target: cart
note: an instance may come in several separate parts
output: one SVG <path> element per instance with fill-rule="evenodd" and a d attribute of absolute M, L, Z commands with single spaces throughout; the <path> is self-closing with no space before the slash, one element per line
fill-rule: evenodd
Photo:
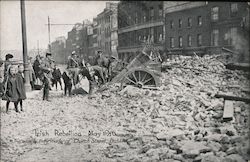
<path fill-rule="evenodd" d="M 135 87 L 143 88 L 154 89 L 160 86 L 161 84 L 161 79 L 160 81 L 161 73 L 161 62 L 159 58 L 159 56 L 160 56 L 158 51 L 153 51 L 152 49 L 146 52 L 145 50 L 144 50 L 137 55 L 125 68 L 112 79 L 111 83 L 121 83 L 121 87 L 123 88 L 128 85 L 137 86 Z"/>

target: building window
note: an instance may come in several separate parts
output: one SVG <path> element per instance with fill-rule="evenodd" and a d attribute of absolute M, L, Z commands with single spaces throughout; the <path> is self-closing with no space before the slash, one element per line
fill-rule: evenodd
<path fill-rule="evenodd" d="M 228 42 L 229 40 L 229 45 L 235 45 L 236 43 L 236 39 L 234 38 L 237 38 L 237 28 L 235 27 L 231 28 L 230 27 Z"/>
<path fill-rule="evenodd" d="M 150 9 L 150 20 L 153 20 L 154 18 L 154 8 L 152 6 Z"/>
<path fill-rule="evenodd" d="M 179 19 L 179 28 L 183 27 L 182 26 L 182 21 L 183 20 Z"/>
<path fill-rule="evenodd" d="M 192 38 L 189 34 L 188 37 L 188 44 L 187 42 L 189 48 L 190 47 L 192 46 Z"/>
<path fill-rule="evenodd" d="M 170 37 L 170 48 L 174 48 L 174 38 L 172 37 Z"/>
<path fill-rule="evenodd" d="M 174 27 L 174 23 L 172 19 L 170 22 L 170 28 L 172 29 Z"/>
<path fill-rule="evenodd" d="M 201 26 L 202 24 L 202 17 L 200 16 L 198 16 L 198 26 Z"/>
<path fill-rule="evenodd" d="M 181 36 L 179 38 L 179 47 L 182 48 L 183 44 L 183 40 Z"/>
<path fill-rule="evenodd" d="M 238 4 L 236 3 L 232 3 L 230 6 L 231 10 L 231 14 L 234 14 L 238 12 Z"/>
<path fill-rule="evenodd" d="M 197 36 L 197 44 L 198 46 L 202 46 L 202 36 L 203 35 L 199 34 Z"/>
<path fill-rule="evenodd" d="M 163 15 L 163 9 L 162 5 L 159 5 L 159 17 L 162 17 Z"/>
<path fill-rule="evenodd" d="M 138 21 L 138 12 L 135 12 L 135 22 L 137 25 Z"/>
<path fill-rule="evenodd" d="M 143 12 L 143 22 L 146 22 L 146 12 Z"/>
<path fill-rule="evenodd" d="M 213 21 L 217 21 L 219 18 L 219 7 L 213 7 L 211 10 L 211 18 Z"/>
<path fill-rule="evenodd" d="M 192 25 L 192 19 L 190 18 L 188 18 L 188 27 L 191 27 Z"/>
<path fill-rule="evenodd" d="M 212 41 L 211 44 L 213 46 L 218 46 L 219 40 L 219 31 L 220 30 L 216 29 L 212 31 L 211 40 Z"/>

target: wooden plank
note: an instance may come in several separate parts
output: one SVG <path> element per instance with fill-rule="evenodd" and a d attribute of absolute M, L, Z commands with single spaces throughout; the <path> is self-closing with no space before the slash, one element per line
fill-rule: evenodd
<path fill-rule="evenodd" d="M 227 100 L 242 101 L 248 103 L 250 103 L 250 99 L 248 98 L 242 97 L 234 96 L 223 94 L 217 94 L 213 97 L 220 98 L 225 98 L 223 99 Z"/>
<path fill-rule="evenodd" d="M 233 101 L 225 100 L 224 105 L 223 120 L 225 121 L 229 121 L 233 119 L 234 111 L 234 102 Z"/>

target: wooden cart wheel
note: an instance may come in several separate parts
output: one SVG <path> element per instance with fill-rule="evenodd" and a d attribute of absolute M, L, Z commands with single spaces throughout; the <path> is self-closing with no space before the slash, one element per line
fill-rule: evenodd
<path fill-rule="evenodd" d="M 131 70 L 126 73 L 124 77 L 121 85 L 122 85 L 121 89 L 122 88 L 125 86 L 130 85 L 135 86 L 141 88 L 153 88 L 153 89 L 159 86 L 160 84 L 159 77 L 153 72 L 149 70 L 141 68 L 137 68 L 132 70 Z"/>

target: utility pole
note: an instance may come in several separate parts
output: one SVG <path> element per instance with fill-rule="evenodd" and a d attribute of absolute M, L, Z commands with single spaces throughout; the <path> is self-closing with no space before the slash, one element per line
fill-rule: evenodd
<path fill-rule="evenodd" d="M 49 43 L 49 47 L 48 45 L 49 49 L 49 52 L 51 52 L 51 43 L 50 36 L 51 36 L 50 32 L 50 28 L 51 26 L 55 26 L 56 25 L 56 26 L 61 25 L 74 25 L 76 24 L 52 24 L 50 23 L 50 19 L 48 15 L 48 24 L 46 24 L 44 25 L 48 25 L 48 31 Z"/>
<path fill-rule="evenodd" d="M 39 40 L 37 40 L 37 42 L 38 54 L 38 56 L 40 51 L 39 50 Z"/>
<path fill-rule="evenodd" d="M 27 43 L 26 30 L 26 26 L 25 9 L 25 0 L 20 0 L 21 10 L 21 16 L 22 32 L 22 38 L 23 52 L 23 56 L 24 70 L 25 84 L 25 90 L 28 91 L 26 92 L 31 91 L 31 87 L 29 77 L 29 69 L 28 62 L 27 51 L 28 53 L 27 48 Z"/>
<path fill-rule="evenodd" d="M 48 15 L 48 29 L 49 43 L 49 52 L 51 52 L 51 47 L 50 34 L 50 20 Z"/>

